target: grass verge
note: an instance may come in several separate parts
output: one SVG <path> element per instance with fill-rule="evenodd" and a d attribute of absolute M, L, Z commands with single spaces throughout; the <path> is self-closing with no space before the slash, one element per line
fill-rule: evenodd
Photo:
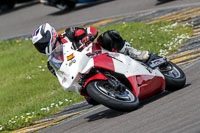
<path fill-rule="evenodd" d="M 60 86 L 56 77 L 51 74 L 48 70 L 46 66 L 46 62 L 47 58 L 36 51 L 32 44 L 31 40 L 14 40 L 12 41 L 6 41 L 0 42 L 0 71 L 1 75 L 0 80 L 0 130 L 5 132 L 20 128 L 26 126 L 30 125 L 34 121 L 43 118 L 46 116 L 53 114 L 58 111 L 62 108 L 72 104 L 83 100 L 83 98 L 74 92 L 74 93 L 65 92 Z M 120 32 L 121 36 L 133 45 L 135 48 L 143 50 L 149 50 L 153 53 L 158 53 L 163 56 L 165 56 L 174 52 L 175 52 L 182 42 L 189 38 L 192 33 L 192 28 L 186 25 L 168 22 L 160 22 L 153 24 L 135 23 L 125 24 L 127 23 L 120 24 L 116 24 L 101 28 L 98 28 L 101 33 L 105 31 L 114 29 Z"/>

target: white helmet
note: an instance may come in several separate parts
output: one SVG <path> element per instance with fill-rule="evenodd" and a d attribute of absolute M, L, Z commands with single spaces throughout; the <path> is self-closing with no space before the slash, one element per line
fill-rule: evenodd
<path fill-rule="evenodd" d="M 57 40 L 57 38 L 58 36 L 56 31 L 50 24 L 46 23 L 41 25 L 33 31 L 32 37 L 32 41 L 37 50 L 41 53 L 48 55 L 50 55 L 52 51 L 55 47 Z"/>

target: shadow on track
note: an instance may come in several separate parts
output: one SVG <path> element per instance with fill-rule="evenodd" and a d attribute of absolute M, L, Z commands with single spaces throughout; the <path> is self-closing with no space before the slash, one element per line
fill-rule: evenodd
<path fill-rule="evenodd" d="M 127 113 L 128 112 L 121 112 L 109 109 L 102 111 L 95 114 L 89 116 L 84 119 L 88 119 L 88 122 L 90 122 L 105 118 L 109 119 L 110 118 L 116 117 Z"/>
<path fill-rule="evenodd" d="M 51 16 L 61 15 L 73 12 L 87 8 L 99 5 L 104 3 L 108 3 L 113 1 L 115 0 L 102 0 L 100 1 L 94 2 L 92 3 L 82 4 L 78 6 L 77 5 L 74 9 L 70 10 L 62 11 L 60 9 L 60 11 L 49 14 L 49 16 L 53 15 Z"/>
<path fill-rule="evenodd" d="M 131 113 L 129 112 L 123 112 L 117 111 L 110 109 L 106 109 L 106 110 L 99 112 L 95 114 L 89 116 L 84 119 L 88 119 L 88 122 L 96 121 L 97 120 L 106 118 L 107 119 L 116 117 L 126 114 Z M 147 99 L 143 100 L 140 101 L 140 105 L 139 106 L 136 110 L 140 109 L 147 104 L 151 103 L 157 100 L 161 99 L 161 98 L 171 94 L 174 92 L 180 91 L 181 90 L 191 85 L 190 83 L 187 83 L 183 88 L 172 92 L 168 91 L 165 91 L 161 93 L 151 97 Z"/>
<path fill-rule="evenodd" d="M 157 0 L 156 6 L 158 6 L 162 4 L 166 4 L 165 3 L 176 1 L 174 0 Z"/>

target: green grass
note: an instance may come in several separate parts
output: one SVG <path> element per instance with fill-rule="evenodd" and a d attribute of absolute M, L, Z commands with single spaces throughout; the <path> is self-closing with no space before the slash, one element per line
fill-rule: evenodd
<path fill-rule="evenodd" d="M 185 36 L 191 36 L 192 32 L 192 28 L 188 26 L 183 26 L 185 25 L 169 22 L 158 22 L 160 23 L 149 24 L 139 23 L 121 24 L 117 24 L 111 25 L 101 29 L 99 29 L 101 33 L 107 30 L 110 30 L 115 29 L 120 32 L 120 35 L 126 40 L 132 44 L 132 46 L 138 49 L 143 50 L 149 50 L 153 53 L 160 53 L 160 49 L 168 52 L 161 52 L 161 54 L 159 55 L 165 56 L 174 52 L 177 51 L 177 47 L 181 44 L 179 43 L 182 42 L 186 40 Z"/>
<path fill-rule="evenodd" d="M 62 89 L 57 80 L 56 77 L 51 74 L 46 67 L 46 63 L 47 57 L 38 53 L 32 45 L 31 40 L 23 41 L 16 43 L 16 41 L 6 42 L 1 42 L 0 45 L 1 52 L 0 53 L 0 74 L 1 72 L 0 81 L 0 120 L 1 124 L 5 125 L 7 129 L 11 129 L 15 128 L 20 127 L 20 125 L 16 126 L 10 126 L 15 124 L 10 124 L 6 125 L 7 121 L 16 116 L 22 116 L 26 117 L 25 113 L 30 113 L 34 112 L 34 117 L 31 119 L 37 119 L 50 114 L 54 113 L 59 109 L 63 107 L 79 101 L 84 99 L 75 93 L 67 93 Z M 52 108 L 49 112 L 39 110 L 42 108 L 50 107 L 51 103 L 56 103 L 57 105 L 59 101 L 63 101 L 63 105 L 59 106 L 58 109 L 56 107 Z M 65 102 L 65 99 L 72 99 L 72 102 Z M 29 123 L 27 121 L 24 125 Z"/>
<path fill-rule="evenodd" d="M 3 127 L 4 131 L 8 131 L 20 128 L 31 124 L 32 121 L 39 119 L 54 113 L 58 111 L 62 108 L 72 104 L 83 100 L 84 98 L 75 93 L 66 92 L 62 89 L 55 76 L 54 76 L 47 70 L 46 63 L 47 57 L 38 53 L 32 44 L 31 40 L 25 40 L 21 41 L 15 40 L 13 41 L 6 41 L 0 42 L 0 74 L 1 72 L 0 81 L 0 123 Z M 180 43 L 186 40 L 185 36 L 190 36 L 192 32 L 191 27 L 186 27 L 182 25 L 170 26 L 172 27 L 165 27 L 173 24 L 169 22 L 159 22 L 161 23 L 150 24 L 150 25 L 142 23 L 120 24 L 116 24 L 106 27 L 102 28 L 98 28 L 101 33 L 107 30 L 115 29 L 120 32 L 121 36 L 132 44 L 136 48 L 143 50 L 149 50 L 153 53 L 159 53 L 164 56 L 173 52 L 176 51 Z M 41 110 L 41 108 L 46 108 L 49 107 L 49 111 Z M 65 101 L 66 98 L 70 101 Z M 52 103 L 56 103 L 54 106 Z M 55 105 L 58 104 L 57 108 Z"/>

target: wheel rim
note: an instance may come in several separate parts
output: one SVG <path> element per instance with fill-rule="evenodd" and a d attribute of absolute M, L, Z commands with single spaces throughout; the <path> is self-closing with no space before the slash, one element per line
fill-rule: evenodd
<path fill-rule="evenodd" d="M 134 94 L 127 88 L 124 88 L 126 89 L 122 92 L 116 90 L 111 87 L 107 81 L 96 81 L 95 83 L 95 87 L 99 90 L 98 91 L 107 96 L 113 99 L 120 101 L 127 102 L 131 102 L 135 101 L 136 98 Z"/>
<path fill-rule="evenodd" d="M 177 68 L 170 64 L 171 65 L 168 65 L 166 69 L 170 69 L 171 70 L 163 73 L 165 76 L 166 76 L 174 78 L 180 78 L 181 76 L 181 74 Z"/>

